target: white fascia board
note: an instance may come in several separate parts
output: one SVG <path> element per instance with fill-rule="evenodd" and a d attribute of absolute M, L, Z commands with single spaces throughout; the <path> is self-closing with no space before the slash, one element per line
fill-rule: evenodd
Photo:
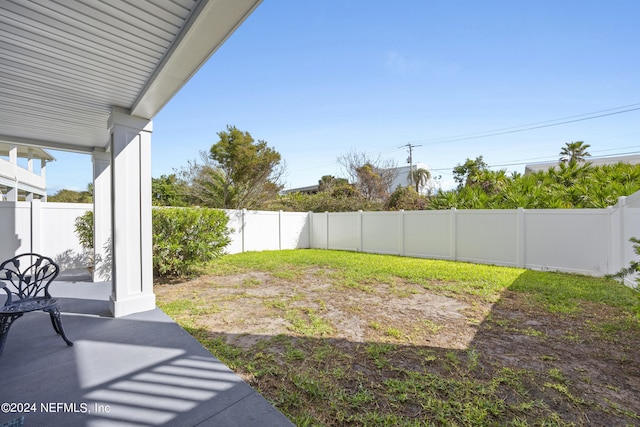
<path fill-rule="evenodd" d="M 131 108 L 131 115 L 151 119 L 187 82 L 197 71 L 260 4 L 262 0 L 203 0 L 197 6 L 175 43 L 171 47 Z"/>
<path fill-rule="evenodd" d="M 87 146 L 83 146 L 67 143 L 63 143 L 52 141 L 3 135 L 0 134 L 0 142 L 33 147 L 40 148 L 57 150 L 81 153 L 92 153 L 98 151 L 103 152 L 106 148 Z"/>

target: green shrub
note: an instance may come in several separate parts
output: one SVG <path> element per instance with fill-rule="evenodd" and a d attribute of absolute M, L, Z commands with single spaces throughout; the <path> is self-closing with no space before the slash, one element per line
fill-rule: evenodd
<path fill-rule="evenodd" d="M 75 233 L 79 240 L 80 245 L 86 250 L 93 249 L 94 245 L 94 228 L 93 211 L 87 211 L 82 215 L 76 218 L 74 225 Z"/>
<path fill-rule="evenodd" d="M 82 261 L 91 272 L 95 266 L 94 243 L 94 220 L 93 211 L 86 211 L 84 214 L 76 218 L 74 225 L 75 233 L 83 250 L 82 257 Z"/>
<path fill-rule="evenodd" d="M 222 255 L 224 249 L 230 242 L 229 235 L 230 231 L 227 227 L 228 219 L 224 211 L 208 208 L 154 208 L 153 213 L 153 263 L 154 275 L 163 277 L 174 276 L 183 276 L 192 272 L 196 266 L 209 261 Z"/>
<path fill-rule="evenodd" d="M 404 187 L 398 186 L 394 192 L 390 196 L 387 205 L 387 210 L 423 210 L 427 207 L 429 199 L 425 196 L 420 194 L 412 187 Z"/>

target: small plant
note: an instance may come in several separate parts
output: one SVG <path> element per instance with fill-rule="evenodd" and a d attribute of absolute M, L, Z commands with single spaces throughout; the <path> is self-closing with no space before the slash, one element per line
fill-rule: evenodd
<path fill-rule="evenodd" d="M 80 245 L 85 249 L 94 249 L 94 220 L 93 211 L 87 211 L 82 215 L 76 218 L 74 225 L 75 233 L 79 240 Z"/>
<path fill-rule="evenodd" d="M 631 261 L 628 268 L 624 268 L 616 274 L 608 276 L 622 280 L 627 276 L 638 274 L 636 278 L 636 285 L 633 289 L 639 291 L 638 298 L 638 302 L 635 307 L 636 316 L 640 319 L 640 260 Z M 634 253 L 640 256 L 640 239 L 633 237 L 629 240 L 633 243 Z"/>
<path fill-rule="evenodd" d="M 83 250 L 83 260 L 87 262 L 87 267 L 91 273 L 95 267 L 94 250 L 94 220 L 93 211 L 88 211 L 76 218 L 74 225 L 75 233 Z"/>

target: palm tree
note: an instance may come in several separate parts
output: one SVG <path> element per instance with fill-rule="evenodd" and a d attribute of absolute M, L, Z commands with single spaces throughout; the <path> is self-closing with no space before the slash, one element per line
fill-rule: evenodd
<path fill-rule="evenodd" d="M 575 141 L 577 142 L 566 143 L 564 147 L 562 147 L 560 154 L 560 162 L 572 164 L 573 163 L 585 162 L 585 157 L 589 157 L 591 155 L 586 150 L 591 146 L 588 144 L 586 144 L 582 141 Z"/>
<path fill-rule="evenodd" d="M 411 176 L 412 180 L 411 181 L 415 186 L 416 192 L 421 195 L 420 188 L 425 187 L 431 177 L 431 173 L 427 170 L 422 168 L 419 168 L 411 171 Z"/>

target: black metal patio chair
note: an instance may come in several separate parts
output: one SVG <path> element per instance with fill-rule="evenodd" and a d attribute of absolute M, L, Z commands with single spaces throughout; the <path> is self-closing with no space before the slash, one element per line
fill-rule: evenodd
<path fill-rule="evenodd" d="M 8 294 L 4 305 L 0 307 L 0 356 L 1 356 L 9 329 L 15 320 L 21 317 L 26 313 L 41 310 L 49 313 L 53 328 L 57 334 L 61 336 L 68 346 L 74 345 L 65 335 L 60 314 L 58 301 L 50 296 L 49 286 L 59 273 L 59 267 L 51 258 L 33 253 L 25 253 L 3 262 L 0 266 L 0 287 Z"/>

